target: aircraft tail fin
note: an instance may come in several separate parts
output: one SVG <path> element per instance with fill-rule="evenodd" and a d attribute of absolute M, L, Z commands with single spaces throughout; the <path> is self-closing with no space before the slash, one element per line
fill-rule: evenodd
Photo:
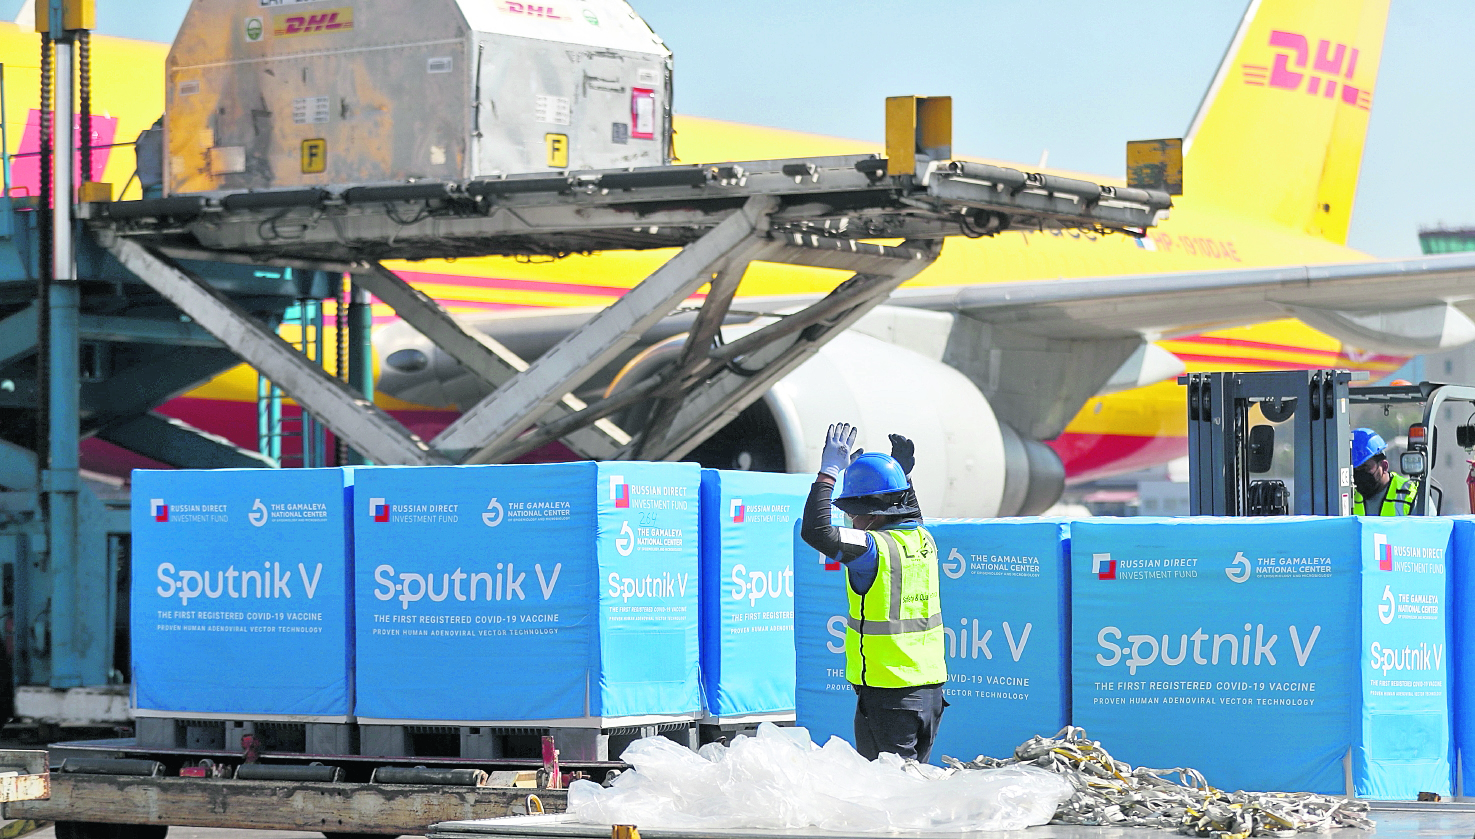
<path fill-rule="evenodd" d="M 1389 0 L 1252 0 L 1185 139 L 1185 198 L 1206 201 L 1244 217 L 1258 218 L 1345 245 L 1383 43 Z"/>

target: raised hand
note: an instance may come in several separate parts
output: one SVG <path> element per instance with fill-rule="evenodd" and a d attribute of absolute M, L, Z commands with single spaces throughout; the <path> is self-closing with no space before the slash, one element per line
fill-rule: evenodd
<path fill-rule="evenodd" d="M 898 462 L 905 474 L 909 475 L 915 464 L 915 444 L 909 439 L 897 433 L 888 435 L 891 445 L 891 457 Z"/>
<path fill-rule="evenodd" d="M 852 459 L 852 449 L 858 432 L 857 428 L 846 423 L 837 423 L 829 426 L 822 455 L 820 472 L 838 481 L 841 474 L 849 465 Z"/>

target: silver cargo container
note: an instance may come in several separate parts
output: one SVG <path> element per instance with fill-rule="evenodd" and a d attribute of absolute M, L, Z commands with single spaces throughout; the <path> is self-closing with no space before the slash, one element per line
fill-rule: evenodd
<path fill-rule="evenodd" d="M 424 178 L 452 179 L 529 172 L 660 165 L 670 161 L 671 54 L 663 43 L 623 0 L 194 0 L 168 57 L 166 105 L 166 191 L 171 194 L 259 188 L 344 185 Z"/>

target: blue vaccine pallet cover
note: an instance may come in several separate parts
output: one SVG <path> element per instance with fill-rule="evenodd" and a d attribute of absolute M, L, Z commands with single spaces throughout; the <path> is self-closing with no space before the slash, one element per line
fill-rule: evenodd
<path fill-rule="evenodd" d="M 702 469 L 701 594 L 703 692 L 707 714 L 718 718 L 794 711 L 794 614 L 793 525 L 799 518 L 813 478 L 805 475 Z"/>
<path fill-rule="evenodd" d="M 1194 767 L 1218 788 L 1342 793 L 1348 790 L 1343 758 L 1350 756 L 1351 793 L 1364 798 L 1408 801 L 1424 790 L 1449 795 L 1451 778 L 1444 568 L 1453 524 L 1447 519 L 1311 517 L 1239 520 L 1205 518 L 1094 520 L 1072 523 L 1073 719 L 1116 756 L 1134 765 Z"/>
<path fill-rule="evenodd" d="M 1007 758 L 1018 744 L 1035 735 L 1054 735 L 1069 719 L 1067 632 L 1066 525 L 1059 519 L 1021 518 L 982 520 L 930 520 L 925 525 L 938 544 L 942 610 L 948 672 L 947 702 L 931 757 L 935 764 L 944 755 L 970 760 L 981 754 Z M 853 743 L 855 696 L 845 677 L 844 636 L 847 611 L 843 569 L 796 541 L 796 644 L 798 663 L 797 720 L 821 742 L 833 734 Z"/>
<path fill-rule="evenodd" d="M 352 506 L 353 469 L 232 469 L 224 470 L 135 470 L 132 485 L 132 538 L 131 631 L 134 704 L 137 711 L 175 717 L 228 714 L 249 717 L 289 716 L 327 722 L 347 720 L 352 713 L 352 546 L 346 511 Z"/>
<path fill-rule="evenodd" d="M 694 713 L 701 708 L 698 656 L 698 519 L 699 467 L 693 464 L 625 462 L 361 469 L 354 515 L 357 553 L 357 692 L 359 720 L 507 723 L 556 720 L 580 722 L 616 717 Z"/>

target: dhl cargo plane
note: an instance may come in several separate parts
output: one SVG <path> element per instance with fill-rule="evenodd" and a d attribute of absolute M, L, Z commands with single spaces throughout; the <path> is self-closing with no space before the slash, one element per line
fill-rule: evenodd
<path fill-rule="evenodd" d="M 1058 499 L 1064 480 L 1081 481 L 1168 461 L 1186 451 L 1185 408 L 1175 376 L 1186 370 L 1351 367 L 1382 378 L 1410 355 L 1475 340 L 1475 324 L 1460 311 L 1473 263 L 1460 258 L 1380 262 L 1345 246 L 1381 51 L 1389 0 L 1252 0 L 1185 138 L 1184 189 L 1168 220 L 1142 237 L 1012 230 L 981 239 L 950 238 L 939 260 L 843 337 L 836 339 L 694 454 L 711 466 L 804 471 L 815 468 L 823 425 L 835 420 L 857 421 L 875 446 L 894 430 L 918 440 L 918 486 L 933 515 L 990 515 L 1040 511 Z M 670 254 L 613 252 L 537 263 L 498 258 L 390 265 L 464 321 L 530 358 L 652 272 Z M 485 387 L 376 304 L 377 402 L 427 440 L 485 394 Z M 96 36 L 92 39 L 96 144 L 127 143 L 162 113 L 165 45 Z M 863 142 L 677 115 L 676 152 L 685 163 L 877 152 Z M 257 375 L 242 365 L 161 405 L 158 411 L 255 449 Z M 36 39 L 28 25 L 1 26 L 10 151 L 24 155 L 36 147 Z M 755 263 L 747 272 L 734 310 L 778 311 L 786 300 L 811 299 L 834 285 L 803 268 Z M 116 473 L 148 462 L 101 441 L 90 440 L 83 465 Z M 133 173 L 133 151 L 121 144 L 99 155 L 94 178 L 123 185 Z M 659 364 L 670 344 L 671 331 L 648 336 L 630 366 Z M 35 157 L 19 157 L 12 165 L 13 191 L 36 189 Z M 590 387 L 616 386 L 612 369 Z"/>

